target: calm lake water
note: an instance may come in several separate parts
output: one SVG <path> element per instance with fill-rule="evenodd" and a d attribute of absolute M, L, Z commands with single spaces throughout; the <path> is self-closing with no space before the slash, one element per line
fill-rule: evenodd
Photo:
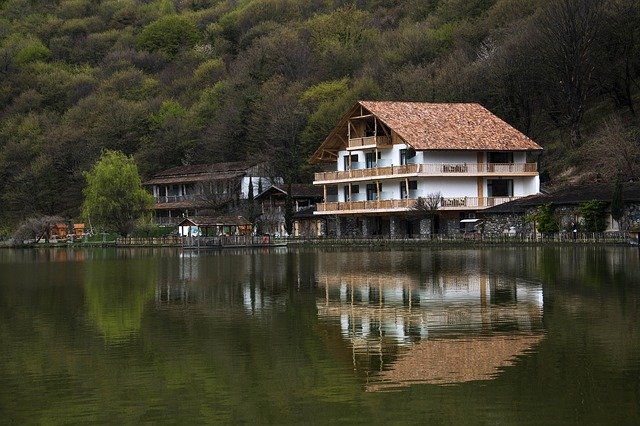
<path fill-rule="evenodd" d="M 640 424 L 640 250 L 629 247 L 520 247 L 479 249 L 422 249 L 406 250 L 290 249 L 207 252 L 182 252 L 174 249 L 0 250 L 0 423 L 22 423 L 348 423 L 545 424 L 549 423 Z"/>

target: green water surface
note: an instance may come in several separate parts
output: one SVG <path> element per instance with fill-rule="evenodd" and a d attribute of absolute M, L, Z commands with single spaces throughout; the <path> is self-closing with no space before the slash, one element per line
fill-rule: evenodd
<path fill-rule="evenodd" d="M 195 252 L 172 249 L 92 249 L 0 250 L 0 424 L 168 423 L 177 424 L 229 423 L 520 424 L 640 424 L 640 252 L 632 247 L 519 247 L 515 248 L 379 250 L 325 248 Z"/>

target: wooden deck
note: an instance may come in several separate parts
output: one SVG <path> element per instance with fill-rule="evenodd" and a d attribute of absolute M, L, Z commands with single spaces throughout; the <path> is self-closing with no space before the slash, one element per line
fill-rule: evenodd
<path fill-rule="evenodd" d="M 274 239 L 269 235 L 257 236 L 245 235 L 247 236 L 238 235 L 236 236 L 224 236 L 202 237 L 183 237 L 183 248 L 188 249 L 213 249 L 255 247 L 279 247 L 286 246 L 286 243 L 276 243 Z"/>
<path fill-rule="evenodd" d="M 390 166 L 348 170 L 344 171 L 332 171 L 316 173 L 314 179 L 314 184 L 327 184 L 342 181 L 364 180 L 371 179 L 429 176 L 535 176 L 538 172 L 536 163 L 490 163 L 456 164 L 436 163 L 432 164 L 409 164 L 398 166 Z"/>
<path fill-rule="evenodd" d="M 416 205 L 417 199 L 401 199 L 399 200 L 379 200 L 321 203 L 317 205 L 317 214 L 350 213 L 369 213 L 384 212 L 407 211 Z M 520 197 L 449 197 L 442 199 L 438 210 L 471 210 L 482 209 L 490 207 L 514 200 Z"/>

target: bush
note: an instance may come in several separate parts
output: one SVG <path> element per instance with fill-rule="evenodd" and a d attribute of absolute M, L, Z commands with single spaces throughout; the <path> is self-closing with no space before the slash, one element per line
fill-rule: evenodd
<path fill-rule="evenodd" d="M 605 203 L 597 200 L 588 201 L 579 205 L 580 212 L 583 218 L 586 230 L 590 232 L 603 232 L 606 228 L 605 216 L 604 209 Z"/>
<path fill-rule="evenodd" d="M 174 15 L 161 18 L 145 27 L 138 38 L 138 46 L 142 49 L 153 52 L 158 51 L 165 53 L 170 57 L 174 57 L 179 52 L 184 49 L 188 49 L 194 46 L 199 39 L 200 35 L 195 25 L 186 18 Z"/>
<path fill-rule="evenodd" d="M 135 229 L 132 233 L 132 237 L 143 238 L 160 238 L 168 236 L 177 228 L 173 227 L 165 227 L 154 224 L 143 224 Z"/>
<path fill-rule="evenodd" d="M 545 234 L 559 232 L 559 226 L 554 213 L 554 208 L 552 204 L 548 203 L 548 204 L 541 205 L 536 208 L 536 212 L 530 216 L 527 217 L 527 221 L 535 222 L 537 226 L 538 232 Z"/>

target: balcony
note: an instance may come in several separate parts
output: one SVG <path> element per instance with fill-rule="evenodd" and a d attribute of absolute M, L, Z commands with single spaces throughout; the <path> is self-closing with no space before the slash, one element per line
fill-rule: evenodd
<path fill-rule="evenodd" d="M 427 164 L 410 164 L 399 166 L 390 166 L 348 170 L 344 171 L 334 171 L 315 173 L 314 184 L 335 183 L 342 181 L 367 180 L 372 179 L 426 176 L 535 176 L 538 172 L 536 163 L 484 163 L 462 164 L 431 163 Z"/>
<path fill-rule="evenodd" d="M 203 195 L 190 194 L 192 195 L 176 195 L 160 196 L 154 197 L 155 204 L 175 203 L 197 201 L 204 201 L 207 197 Z"/>
<path fill-rule="evenodd" d="M 411 165 L 378 167 L 361 169 L 354 169 L 343 171 L 333 171 L 316 173 L 315 176 L 314 183 L 318 184 L 319 183 L 339 181 L 343 180 L 348 181 L 356 179 L 364 180 L 372 178 L 395 177 L 402 175 L 417 175 L 420 165 L 416 164 L 409 164 Z"/>
<path fill-rule="evenodd" d="M 155 208 L 178 208 L 200 206 L 209 206 L 214 207 L 228 202 L 234 199 L 235 197 L 244 198 L 244 193 L 240 192 L 235 194 L 227 193 L 205 194 L 172 195 L 160 196 L 154 197 Z"/>
<path fill-rule="evenodd" d="M 388 148 L 392 145 L 391 138 L 387 136 L 367 136 L 369 137 L 349 138 L 348 143 L 347 150 L 354 150 L 376 148 Z"/>
<path fill-rule="evenodd" d="M 411 209 L 416 204 L 416 199 L 403 199 L 399 200 L 377 200 L 321 203 L 317 205 L 317 214 L 364 213 L 378 213 L 404 211 Z M 515 200 L 521 197 L 448 197 L 442 198 L 438 210 L 474 210 L 487 208 Z"/>

